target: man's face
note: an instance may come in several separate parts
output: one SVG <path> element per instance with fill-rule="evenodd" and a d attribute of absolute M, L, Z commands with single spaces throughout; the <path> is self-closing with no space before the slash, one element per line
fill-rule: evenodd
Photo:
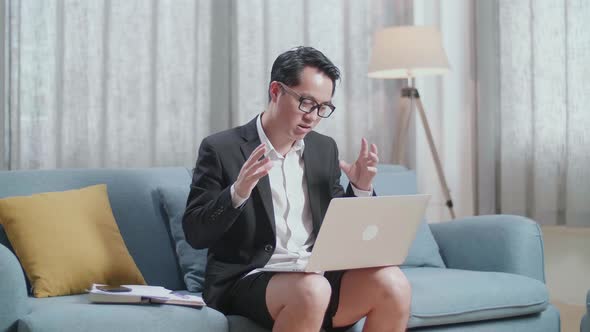
<path fill-rule="evenodd" d="M 322 118 L 318 116 L 317 109 L 309 113 L 305 113 L 299 109 L 300 102 L 296 96 L 284 90 L 291 88 L 291 92 L 298 94 L 303 97 L 311 99 L 318 104 L 331 102 L 333 84 L 330 78 L 320 71 L 312 67 L 305 67 L 300 76 L 300 84 L 295 86 L 284 89 L 279 86 L 280 92 L 277 98 L 277 110 L 276 117 L 281 128 L 281 131 L 288 135 L 290 139 L 295 140 L 303 139 L 305 135 L 315 128 Z"/>

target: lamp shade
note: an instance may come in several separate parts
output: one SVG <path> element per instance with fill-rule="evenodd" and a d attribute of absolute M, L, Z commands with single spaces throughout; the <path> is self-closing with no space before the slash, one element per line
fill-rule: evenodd
<path fill-rule="evenodd" d="M 398 26 L 394 27 L 387 27 L 376 32 L 373 46 L 368 76 L 372 78 L 407 78 L 426 75 L 435 75 L 445 73 L 449 71 L 449 66 L 448 59 L 442 45 L 442 40 L 440 32 L 434 27 L 424 26 Z"/>

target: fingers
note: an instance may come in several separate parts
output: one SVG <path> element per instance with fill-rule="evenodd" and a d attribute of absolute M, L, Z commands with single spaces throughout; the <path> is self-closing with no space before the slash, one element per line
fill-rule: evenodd
<path fill-rule="evenodd" d="M 263 143 L 253 151 L 248 159 L 242 167 L 235 183 L 235 189 L 240 197 L 248 197 L 253 189 L 261 178 L 267 175 L 273 164 L 271 160 L 267 157 L 260 159 L 264 154 L 267 149 Z"/>
<path fill-rule="evenodd" d="M 377 154 L 370 151 L 369 156 L 367 159 L 367 165 L 373 166 L 377 164 L 379 162 L 379 158 Z"/>
<path fill-rule="evenodd" d="M 368 157 L 368 144 L 367 140 L 363 137 L 361 140 L 361 148 L 360 150 L 358 159 L 364 159 Z"/>
<path fill-rule="evenodd" d="M 361 141 L 361 148 L 357 162 L 360 162 L 361 165 L 371 166 L 375 166 L 379 162 L 378 151 L 376 144 L 371 144 L 369 147 L 368 141 L 363 137 Z"/>
<path fill-rule="evenodd" d="M 250 167 L 251 167 L 251 165 L 257 161 L 263 156 L 266 151 L 266 144 L 262 143 L 253 151 L 242 167 L 242 169 L 246 169 Z"/>
<path fill-rule="evenodd" d="M 267 157 L 264 158 L 252 164 L 249 168 L 245 169 L 244 174 L 245 178 L 250 178 L 251 176 L 256 175 L 260 172 L 267 171 L 271 169 L 273 165 L 272 161 Z"/>
<path fill-rule="evenodd" d="M 339 165 L 342 171 L 343 171 L 348 177 L 350 172 L 351 166 L 351 165 L 342 160 L 340 160 L 339 163 Z"/>
<path fill-rule="evenodd" d="M 249 158 L 249 159 L 252 158 L 253 155 L 258 153 L 262 150 L 266 150 L 266 144 L 264 143 L 262 143 L 254 149 Z"/>
<path fill-rule="evenodd" d="M 370 152 L 376 154 L 376 155 L 378 154 L 378 150 L 376 144 L 372 143 L 374 144 L 371 144 L 370 148 Z"/>
<path fill-rule="evenodd" d="M 373 166 L 379 163 L 378 150 L 377 145 L 373 143 L 372 145 L 371 143 L 370 153 L 370 157 L 372 164 L 371 166 Z"/>
<path fill-rule="evenodd" d="M 251 179 L 256 182 L 268 174 L 270 170 L 273 166 L 273 163 L 269 160 L 268 162 L 263 165 L 263 166 L 258 168 L 251 176 Z"/>

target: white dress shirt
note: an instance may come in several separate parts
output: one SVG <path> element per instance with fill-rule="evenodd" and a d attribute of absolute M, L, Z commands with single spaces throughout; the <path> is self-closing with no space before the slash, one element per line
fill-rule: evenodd
<path fill-rule="evenodd" d="M 258 133 L 261 143 L 265 143 L 267 148 L 266 156 L 272 161 L 273 166 L 268 173 L 272 197 L 276 234 L 276 246 L 273 254 L 265 267 L 269 267 L 285 265 L 295 265 L 306 266 L 311 252 L 307 250 L 312 246 L 315 240 L 313 233 L 313 226 L 306 179 L 304 175 L 304 161 L 303 156 L 305 145 L 303 140 L 297 140 L 284 157 L 277 152 L 266 135 L 262 127 L 261 116 L 258 116 L 256 123 Z M 242 198 L 235 192 L 234 185 L 230 188 L 233 207 L 238 208 L 249 198 Z M 355 195 L 361 197 L 369 197 L 373 192 L 360 190 L 352 186 Z M 249 275 L 258 271 L 254 270 Z"/>

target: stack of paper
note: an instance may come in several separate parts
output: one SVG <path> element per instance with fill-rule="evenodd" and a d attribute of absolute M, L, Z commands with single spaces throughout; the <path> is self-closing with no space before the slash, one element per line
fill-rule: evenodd
<path fill-rule="evenodd" d="M 113 292 L 103 291 L 96 288 L 100 284 L 93 284 L 88 294 L 88 297 L 91 302 L 100 303 L 147 303 L 170 304 L 182 305 L 200 307 L 206 305 L 201 297 L 194 295 L 182 294 L 176 293 L 163 287 L 157 286 L 131 285 L 122 285 L 131 289 L 129 292 Z"/>

